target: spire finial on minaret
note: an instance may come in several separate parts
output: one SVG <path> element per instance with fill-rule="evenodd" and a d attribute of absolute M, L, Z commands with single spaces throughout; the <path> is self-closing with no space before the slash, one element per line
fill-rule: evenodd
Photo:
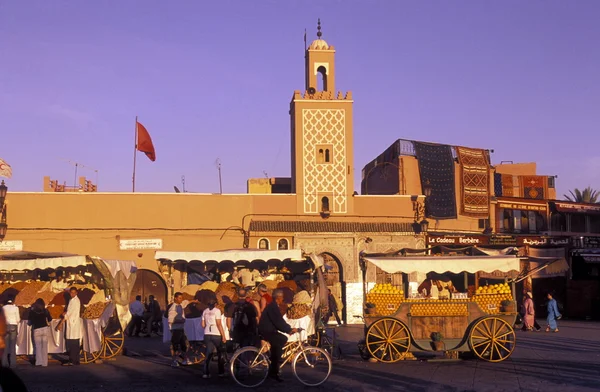
<path fill-rule="evenodd" d="M 318 30 L 317 35 L 318 39 L 321 39 L 322 34 L 321 29 L 321 25 L 320 18 L 318 18 L 318 24 L 317 28 Z"/>

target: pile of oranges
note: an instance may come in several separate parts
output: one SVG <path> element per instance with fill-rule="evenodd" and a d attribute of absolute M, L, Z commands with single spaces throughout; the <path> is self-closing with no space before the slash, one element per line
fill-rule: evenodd
<path fill-rule="evenodd" d="M 506 300 L 513 301 L 512 293 L 508 284 L 504 283 L 478 287 L 473 299 L 483 311 L 489 314 L 495 314 L 500 312 L 501 303 Z"/>
<path fill-rule="evenodd" d="M 367 302 L 373 303 L 378 314 L 384 316 L 393 314 L 404 300 L 404 291 L 395 287 L 390 284 L 376 284 L 373 288 L 367 295 Z"/>
<path fill-rule="evenodd" d="M 468 316 L 468 306 L 466 301 L 447 301 L 419 303 L 411 304 L 410 310 L 411 316 Z"/>

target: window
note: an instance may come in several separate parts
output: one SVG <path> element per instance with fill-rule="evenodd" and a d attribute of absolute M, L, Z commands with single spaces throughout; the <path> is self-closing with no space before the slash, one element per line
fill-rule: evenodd
<path fill-rule="evenodd" d="M 278 250 L 286 250 L 289 248 L 289 244 L 287 239 L 283 238 L 278 240 Z"/>
<path fill-rule="evenodd" d="M 326 145 L 318 145 L 317 144 L 315 154 L 316 152 L 316 163 L 319 164 L 329 164 L 333 163 L 333 145 L 329 144 L 324 144 Z"/>
<path fill-rule="evenodd" d="M 269 240 L 265 238 L 261 238 L 263 239 L 260 239 L 258 244 L 258 248 L 264 250 L 269 250 L 270 248 Z"/>
<path fill-rule="evenodd" d="M 517 233 L 532 234 L 547 230 L 547 221 L 545 216 L 539 212 L 535 211 L 528 211 L 505 209 L 500 209 L 497 216 L 497 231 L 504 233 Z"/>
<path fill-rule="evenodd" d="M 326 197 L 322 197 L 321 202 L 321 212 L 326 212 L 324 213 L 330 212 L 329 202 L 329 198 L 325 196 Z"/>
<path fill-rule="evenodd" d="M 590 232 L 596 234 L 600 233 L 600 216 L 596 215 L 591 215 L 589 216 L 590 226 Z"/>
<path fill-rule="evenodd" d="M 486 229 L 488 226 L 488 219 L 479 219 L 478 222 L 478 228 L 481 229 Z"/>
<path fill-rule="evenodd" d="M 570 232 L 585 233 L 586 231 L 586 215 L 582 214 L 569 214 L 570 216 L 571 225 Z"/>
<path fill-rule="evenodd" d="M 567 230 L 567 224 L 566 217 L 564 214 L 560 213 L 555 213 L 551 215 L 551 231 L 566 232 Z"/>
<path fill-rule="evenodd" d="M 555 177 L 553 176 L 549 176 L 548 179 L 548 188 L 555 188 Z"/>

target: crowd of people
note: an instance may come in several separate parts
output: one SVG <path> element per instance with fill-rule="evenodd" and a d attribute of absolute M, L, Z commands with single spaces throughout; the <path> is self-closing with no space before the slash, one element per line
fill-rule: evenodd
<path fill-rule="evenodd" d="M 201 322 L 204 332 L 205 354 L 204 371 L 203 378 L 211 378 L 212 357 L 217 354 L 217 375 L 221 377 L 225 376 L 225 346 L 229 338 L 241 348 L 259 344 L 261 339 L 268 342 L 271 348 L 271 360 L 269 372 L 269 377 L 282 382 L 279 372 L 279 361 L 288 338 L 280 332 L 290 335 L 299 331 L 286 323 L 281 312 L 280 308 L 284 301 L 284 292 L 278 289 L 274 290 L 272 296 L 267 293 L 266 287 L 258 285 L 262 300 L 258 305 L 251 300 L 248 294 L 248 290 L 242 286 L 237 289 L 237 302 L 231 304 L 231 308 L 223 314 L 216 306 L 216 300 L 209 301 L 208 306 L 202 313 Z M 177 358 L 183 358 L 182 364 L 192 364 L 187 356 L 188 342 L 184 329 L 185 319 L 184 309 L 191 303 L 197 302 L 197 300 L 188 301 L 183 299 L 183 294 L 178 292 L 174 294 L 173 302 L 168 309 L 168 323 L 171 334 L 172 367 L 177 367 L 181 365 Z"/>

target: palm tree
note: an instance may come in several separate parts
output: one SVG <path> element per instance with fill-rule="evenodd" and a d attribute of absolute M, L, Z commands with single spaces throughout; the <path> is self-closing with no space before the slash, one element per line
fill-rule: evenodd
<path fill-rule="evenodd" d="M 572 202 L 591 203 L 598 203 L 600 195 L 599 191 L 595 190 L 588 186 L 588 187 L 581 191 L 577 188 L 574 189 L 574 191 L 570 191 L 570 195 L 564 195 L 565 199 Z"/>

